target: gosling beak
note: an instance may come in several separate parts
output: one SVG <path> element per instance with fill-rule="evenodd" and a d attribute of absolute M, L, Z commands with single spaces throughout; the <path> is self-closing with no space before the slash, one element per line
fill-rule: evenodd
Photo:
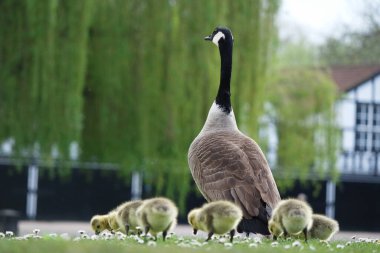
<path fill-rule="evenodd" d="M 212 39 L 211 35 L 204 37 L 204 40 L 211 41 Z"/>
<path fill-rule="evenodd" d="M 198 230 L 197 229 L 193 229 L 193 234 L 196 235 Z"/>
<path fill-rule="evenodd" d="M 100 234 L 100 231 L 95 231 L 95 234 L 98 235 Z"/>

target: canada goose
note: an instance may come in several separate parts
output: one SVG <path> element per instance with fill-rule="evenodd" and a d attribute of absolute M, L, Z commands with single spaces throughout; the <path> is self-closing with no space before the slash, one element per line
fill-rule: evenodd
<path fill-rule="evenodd" d="M 243 218 L 238 227 L 238 232 L 269 234 L 268 227 L 268 220 L 274 207 L 280 200 L 280 195 L 265 156 L 256 142 L 239 131 L 231 105 L 230 96 L 230 83 L 232 64 L 233 37 L 229 28 L 217 27 L 210 36 L 204 37 L 218 46 L 221 60 L 221 68 L 220 83 L 216 98 L 210 109 L 205 123 L 201 131 L 191 144 L 188 153 L 188 162 L 193 177 L 200 191 L 208 202 L 219 200 L 227 200 L 235 203 L 243 210 Z"/>
<path fill-rule="evenodd" d="M 92 228 L 97 235 L 104 230 L 108 230 L 110 231 L 112 230 L 109 224 L 108 219 L 108 215 L 97 215 L 93 216 L 90 222 Z"/>
<path fill-rule="evenodd" d="M 206 241 L 210 240 L 213 234 L 224 234 L 228 232 L 230 233 L 230 242 L 232 243 L 236 228 L 238 224 L 242 218 L 242 212 L 240 208 L 235 204 L 231 202 L 227 201 L 214 201 L 216 202 L 211 202 L 204 205 L 200 208 L 194 209 L 188 213 L 188 223 L 192 226 L 194 230 L 194 234 L 196 234 L 198 229 L 209 233 Z"/>
<path fill-rule="evenodd" d="M 138 224 L 138 220 L 136 214 L 136 212 L 137 208 L 141 206 L 143 202 L 142 200 L 137 200 L 133 201 L 129 201 L 124 203 L 117 207 L 117 212 L 116 219 L 121 232 L 125 232 L 128 236 L 129 230 L 136 231 L 138 234 L 139 232 L 137 228 L 139 226 Z"/>
<path fill-rule="evenodd" d="M 168 230 L 172 229 L 176 224 L 176 219 L 178 214 L 178 210 L 175 204 L 171 200 L 162 197 L 152 198 L 153 199 L 144 200 L 143 204 L 138 207 L 136 211 L 139 226 L 143 228 L 146 236 L 149 231 L 157 241 L 157 234 L 161 231 L 163 234 L 163 240 L 165 240 Z"/>
<path fill-rule="evenodd" d="M 300 200 L 294 199 L 281 200 L 278 205 L 274 208 L 272 216 L 269 222 L 269 230 L 273 235 L 275 240 L 279 236 L 283 234 L 284 236 L 291 235 L 299 235 L 302 231 L 305 237 L 305 241 L 307 241 L 307 232 L 311 227 L 313 222 L 312 219 L 312 210 L 310 206 L 305 202 Z"/>
<path fill-rule="evenodd" d="M 339 225 L 337 221 L 333 219 L 327 217 L 323 215 L 317 214 L 312 214 L 313 224 L 308 233 L 310 238 L 320 239 L 321 240 L 325 241 L 329 241 L 334 234 L 339 231 Z"/>

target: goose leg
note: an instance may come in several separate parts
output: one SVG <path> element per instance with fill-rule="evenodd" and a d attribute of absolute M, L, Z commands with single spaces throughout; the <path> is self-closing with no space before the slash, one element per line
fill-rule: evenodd
<path fill-rule="evenodd" d="M 308 241 L 307 232 L 307 228 L 306 226 L 303 230 L 303 232 L 305 239 L 306 244 Z"/>
<path fill-rule="evenodd" d="M 129 233 L 129 231 L 130 227 L 129 224 L 127 224 L 125 225 L 126 235 L 130 234 Z"/>
<path fill-rule="evenodd" d="M 208 239 L 207 237 L 206 241 L 209 241 L 214 233 L 212 232 L 214 231 L 210 231 L 208 234 Z"/>
<path fill-rule="evenodd" d="M 233 242 L 233 238 L 235 234 L 235 229 L 234 229 L 230 231 L 230 242 L 232 243 Z"/>
<path fill-rule="evenodd" d="M 150 229 L 150 228 L 151 227 L 147 226 L 145 228 L 144 234 L 145 232 L 145 236 L 146 238 L 148 233 Z"/>

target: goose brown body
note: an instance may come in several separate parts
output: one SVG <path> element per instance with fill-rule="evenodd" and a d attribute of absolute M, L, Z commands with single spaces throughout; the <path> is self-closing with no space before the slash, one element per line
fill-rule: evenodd
<path fill-rule="evenodd" d="M 268 220 L 271 214 L 271 210 L 280 200 L 280 196 L 276 185 L 266 160 L 259 146 L 252 139 L 237 131 L 220 130 L 202 133 L 194 141 L 190 147 L 188 158 L 193 177 L 198 187 L 207 201 L 228 200 L 237 204 L 243 210 L 243 215 L 246 220 L 257 219 L 266 226 Z M 249 227 L 241 230 L 248 232 L 254 232 L 255 228 L 249 231 Z M 266 234 L 268 234 L 264 231 L 257 231 Z"/>
<path fill-rule="evenodd" d="M 272 210 L 280 200 L 280 195 L 266 159 L 258 144 L 253 140 L 238 130 L 230 99 L 230 83 L 232 64 L 232 57 L 233 37 L 231 31 L 227 28 L 217 27 L 211 35 L 204 38 L 218 45 L 221 58 L 221 76 L 219 89 L 215 100 L 210 110 L 205 123 L 201 131 L 190 146 L 188 154 L 188 162 L 193 177 L 199 189 L 207 201 L 227 200 L 235 203 L 242 209 L 244 217 L 238 227 L 238 232 L 269 234 L 268 223 Z"/>

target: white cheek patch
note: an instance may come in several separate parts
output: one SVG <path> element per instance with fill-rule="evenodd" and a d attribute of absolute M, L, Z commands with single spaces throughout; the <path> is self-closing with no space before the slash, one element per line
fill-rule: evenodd
<path fill-rule="evenodd" d="M 225 39 L 225 35 L 221 32 L 220 31 L 216 34 L 215 34 L 212 40 L 212 41 L 216 46 L 220 46 L 218 44 L 220 39 L 222 38 Z"/>

